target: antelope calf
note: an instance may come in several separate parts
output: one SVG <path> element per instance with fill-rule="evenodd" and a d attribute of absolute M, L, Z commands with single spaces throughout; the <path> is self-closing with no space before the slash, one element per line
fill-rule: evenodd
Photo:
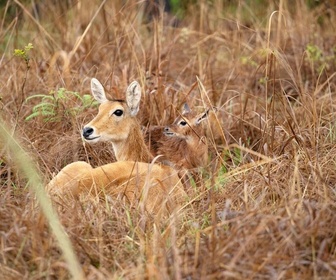
<path fill-rule="evenodd" d="M 93 143 L 100 141 L 111 141 L 114 152 L 118 162 L 108 164 L 95 168 L 85 162 L 81 161 L 72 163 L 63 168 L 49 183 L 47 187 L 51 194 L 77 196 L 82 193 L 98 195 L 102 193 L 116 198 L 124 195 L 131 205 L 140 200 L 144 203 L 145 209 L 151 213 L 158 213 L 161 209 L 166 210 L 170 203 L 180 202 L 184 195 L 183 186 L 176 170 L 168 166 L 151 163 L 152 157 L 144 141 L 139 123 L 136 118 L 138 112 L 141 95 L 140 85 L 136 82 L 130 84 L 126 92 L 126 101 L 116 100 L 109 101 L 106 97 L 103 87 L 98 80 L 92 79 L 91 88 L 94 98 L 100 103 L 98 115 L 89 123 L 84 126 L 82 134 L 86 142 Z"/>
<path fill-rule="evenodd" d="M 161 155 L 163 156 L 162 161 L 170 163 L 178 169 L 193 169 L 204 166 L 206 165 L 208 158 L 208 145 L 204 130 L 200 123 L 205 120 L 206 120 L 209 114 L 209 109 L 202 113 L 198 114 L 190 110 L 189 106 L 185 103 L 181 116 L 176 119 L 173 124 L 165 127 L 158 126 L 156 127 L 151 127 L 146 131 L 145 136 L 146 141 L 150 147 L 151 152 L 154 156 Z"/>

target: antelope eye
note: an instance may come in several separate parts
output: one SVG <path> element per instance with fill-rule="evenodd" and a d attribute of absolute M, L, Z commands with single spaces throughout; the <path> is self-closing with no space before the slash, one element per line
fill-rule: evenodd
<path fill-rule="evenodd" d="M 118 117 L 123 115 L 123 111 L 119 109 L 118 109 L 112 113 L 117 116 L 118 116 Z"/>
<path fill-rule="evenodd" d="M 182 120 L 181 122 L 180 120 L 180 125 L 183 126 L 184 126 L 188 123 L 186 121 Z"/>

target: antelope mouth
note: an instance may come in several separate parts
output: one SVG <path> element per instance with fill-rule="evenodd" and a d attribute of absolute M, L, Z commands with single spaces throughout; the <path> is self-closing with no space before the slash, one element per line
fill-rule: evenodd
<path fill-rule="evenodd" d="M 97 139 L 101 137 L 99 136 L 95 136 L 97 137 L 84 137 L 83 136 L 84 140 L 88 141 L 92 141 Z"/>
<path fill-rule="evenodd" d="M 169 136 L 174 136 L 175 134 L 175 133 L 167 131 L 166 132 L 165 130 L 164 135 Z"/>

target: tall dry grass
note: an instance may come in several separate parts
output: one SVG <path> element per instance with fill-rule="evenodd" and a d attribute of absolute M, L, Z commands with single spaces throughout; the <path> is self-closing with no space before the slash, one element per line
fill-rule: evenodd
<path fill-rule="evenodd" d="M 131 80 L 138 80 L 146 92 L 141 103 L 141 121 L 143 125 L 164 125 L 174 120 L 185 100 L 194 108 L 217 107 L 217 113 L 207 125 L 211 146 L 208 166 L 200 173 L 201 181 L 193 187 L 182 215 L 157 222 L 121 201 L 82 200 L 75 203 L 64 200 L 55 206 L 87 279 L 143 278 L 160 279 L 242 279 L 334 279 L 336 275 L 335 198 L 336 166 L 335 89 L 336 48 L 335 29 L 336 6 L 327 1 L 317 4 L 311 1 L 242 1 L 235 5 L 232 1 L 192 1 L 183 11 L 183 17 L 174 18 L 172 14 L 151 15 L 144 2 L 130 1 L 92 1 L 42 2 L 34 5 L 16 0 L 7 2 L 1 7 L 0 40 L 0 102 L 1 116 L 43 174 L 46 182 L 65 165 L 76 160 L 85 160 L 96 166 L 115 160 L 108 144 L 84 145 L 80 138 L 80 128 L 96 114 L 96 106 L 80 111 L 81 101 L 73 95 L 58 100 L 56 110 L 57 121 L 46 121 L 41 116 L 25 121 L 41 98 L 25 99 L 37 94 L 44 94 L 64 88 L 84 94 L 89 92 L 89 79 L 96 76 L 111 94 L 120 98 Z M 35 196 L 27 187 L 28 181 L 20 170 L 20 163 L 6 145 L 0 145 L 0 245 L 0 271 L 4 279 L 67 279 L 71 277 L 71 270 L 45 217 L 36 206 Z M 32 42 L 34 48 L 29 53 L 29 69 L 22 58 L 13 56 L 14 49 L 20 49 Z M 76 113 L 69 113 L 69 108 L 77 108 Z"/>

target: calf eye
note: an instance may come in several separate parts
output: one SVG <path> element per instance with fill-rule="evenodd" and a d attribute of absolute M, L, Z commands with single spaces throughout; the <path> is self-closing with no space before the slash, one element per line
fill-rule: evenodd
<path fill-rule="evenodd" d="M 118 109 L 112 113 L 117 116 L 122 116 L 123 115 L 123 111 L 119 109 Z"/>
<path fill-rule="evenodd" d="M 186 121 L 182 120 L 181 122 L 180 120 L 180 125 L 183 126 L 184 126 L 188 123 Z"/>

